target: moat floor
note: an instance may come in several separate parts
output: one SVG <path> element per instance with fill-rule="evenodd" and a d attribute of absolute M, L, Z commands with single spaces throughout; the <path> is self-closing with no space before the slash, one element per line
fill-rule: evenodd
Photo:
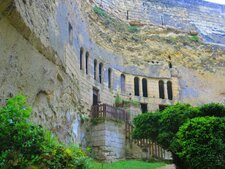
<path fill-rule="evenodd" d="M 166 166 L 158 168 L 159 169 L 176 169 L 175 165 L 166 165 Z"/>

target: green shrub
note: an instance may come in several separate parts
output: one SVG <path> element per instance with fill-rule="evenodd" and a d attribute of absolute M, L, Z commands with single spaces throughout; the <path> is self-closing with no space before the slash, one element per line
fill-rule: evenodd
<path fill-rule="evenodd" d="M 161 125 L 159 134 L 157 139 L 160 144 L 167 149 L 168 149 L 173 152 L 173 147 L 169 146 L 173 143 L 176 134 L 179 129 L 180 126 L 190 119 L 197 116 L 199 112 L 199 109 L 191 106 L 192 105 L 186 104 L 178 104 L 180 103 L 171 106 L 168 106 L 162 113 L 161 115 L 160 122 Z"/>
<path fill-rule="evenodd" d="M 82 150 L 76 147 L 67 147 L 59 142 L 51 133 L 40 126 L 35 125 L 31 123 L 28 119 L 31 113 L 31 108 L 26 105 L 26 98 L 23 96 L 15 96 L 17 97 L 8 100 L 6 106 L 0 108 L 0 138 L 1 142 L 0 147 L 0 168 L 6 169 L 15 168 L 19 169 L 34 168 L 50 168 L 48 169 L 57 168 L 55 169 L 73 168 L 88 169 L 88 159 Z"/>
<path fill-rule="evenodd" d="M 187 104 L 178 104 L 167 107 L 164 111 L 144 114 L 137 116 L 134 120 L 135 128 L 133 133 L 133 137 L 138 139 L 143 138 L 147 138 L 152 140 L 163 146 L 166 149 L 172 152 L 173 158 L 173 162 L 181 169 L 189 169 L 202 168 L 198 162 L 201 161 L 201 165 L 205 166 L 204 168 L 210 169 L 212 168 L 213 160 L 217 160 L 216 166 L 220 169 L 224 163 L 225 157 L 221 154 L 225 154 L 225 152 L 221 149 L 225 150 L 224 139 L 225 132 L 223 127 L 225 123 L 224 117 L 225 111 L 225 106 L 220 104 L 210 103 L 212 104 L 207 104 L 200 107 L 193 107 Z M 181 127 L 184 125 L 190 124 L 194 118 L 200 119 L 198 125 L 191 128 L 192 124 L 188 127 Z M 196 139 L 194 141 L 201 141 L 191 144 L 191 140 L 188 141 L 188 139 Z M 213 156 L 210 155 L 209 151 L 213 151 Z M 177 134 L 178 131 L 184 135 Z M 193 134 L 189 138 L 189 133 Z M 216 116 L 210 118 L 207 116 Z M 212 161 L 208 162 L 207 163 L 207 159 Z M 217 142 L 218 147 L 215 147 Z M 200 148 L 197 152 L 198 146 Z M 200 146 L 201 142 L 203 147 Z M 207 120 L 208 117 L 211 120 Z M 213 123 L 217 120 L 217 123 Z M 205 151 L 208 154 L 204 154 Z M 198 122 L 197 120 L 193 122 Z M 218 155 L 216 158 L 216 153 Z M 191 152 L 189 151 L 194 150 Z"/>
<path fill-rule="evenodd" d="M 139 28 L 136 26 L 130 26 L 129 24 L 128 28 L 128 32 L 133 33 L 138 33 L 139 32 Z"/>
<path fill-rule="evenodd" d="M 157 112 L 142 114 L 134 118 L 134 122 L 135 128 L 133 134 L 134 138 L 147 138 L 156 141 L 166 149 L 168 149 L 173 152 L 173 150 L 171 146 L 170 146 L 175 138 L 176 134 L 179 129 L 179 127 L 191 118 L 195 117 L 199 114 L 199 109 L 195 108 L 188 104 L 178 104 L 180 103 L 171 106 L 168 106 L 165 110 L 161 112 Z"/>
<path fill-rule="evenodd" d="M 187 168 L 194 169 L 212 169 L 214 168 L 219 169 L 223 169 L 225 165 L 225 118 L 207 117 L 201 117 L 199 118 L 195 118 L 184 124 L 179 130 L 177 134 L 177 141 L 181 148 L 177 154 L 187 162 L 188 166 Z"/>
<path fill-rule="evenodd" d="M 115 105 L 118 106 L 122 104 L 123 102 L 123 100 L 119 95 L 118 93 L 115 98 Z"/>
<path fill-rule="evenodd" d="M 206 104 L 200 107 L 200 115 L 198 116 L 212 116 L 221 117 L 225 117 L 225 106 L 221 104 L 215 103 L 209 103 L 211 104 Z"/>
<path fill-rule="evenodd" d="M 107 15 L 105 11 L 101 8 L 97 6 L 96 5 L 93 9 L 95 13 L 99 16 L 103 17 L 107 17 Z"/>
<path fill-rule="evenodd" d="M 196 42 L 200 41 L 199 40 L 199 37 L 197 36 L 190 36 L 190 40 Z"/>
<path fill-rule="evenodd" d="M 133 133 L 133 138 L 136 139 L 149 139 L 149 138 L 153 141 L 157 141 L 157 138 L 159 134 L 160 124 L 159 119 L 160 121 L 160 112 L 156 112 L 154 113 L 145 113 L 138 116 L 134 118 L 134 123 L 135 127 Z"/>

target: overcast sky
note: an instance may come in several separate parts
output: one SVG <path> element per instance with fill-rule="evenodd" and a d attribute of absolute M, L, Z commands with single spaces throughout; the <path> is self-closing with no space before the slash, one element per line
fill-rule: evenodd
<path fill-rule="evenodd" d="M 225 4 L 225 0 L 204 0 L 207 1 L 220 4 Z"/>

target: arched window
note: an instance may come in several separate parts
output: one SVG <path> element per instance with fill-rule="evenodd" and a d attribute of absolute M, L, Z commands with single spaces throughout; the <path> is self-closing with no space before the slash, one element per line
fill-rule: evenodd
<path fill-rule="evenodd" d="M 86 74 L 90 73 L 88 71 L 89 56 L 89 53 L 87 51 L 86 54 L 86 59 L 85 57 L 86 65 Z"/>
<path fill-rule="evenodd" d="M 110 67 L 108 70 L 108 88 L 111 88 L 111 77 L 112 71 Z"/>
<path fill-rule="evenodd" d="M 143 78 L 145 79 L 142 79 L 142 87 L 143 93 L 143 97 L 148 97 L 147 83 L 147 79 Z"/>
<path fill-rule="evenodd" d="M 134 79 L 134 88 L 135 96 L 139 96 L 139 79 L 140 78 L 136 77 Z"/>
<path fill-rule="evenodd" d="M 103 77 L 103 64 L 101 62 L 99 65 L 99 82 L 102 83 Z"/>
<path fill-rule="evenodd" d="M 125 93 L 126 89 L 125 91 L 125 84 L 126 86 L 125 81 L 125 75 L 123 74 L 121 74 L 121 93 Z"/>
<path fill-rule="evenodd" d="M 169 81 L 168 80 L 167 85 L 168 99 L 171 100 L 173 99 L 173 94 L 172 87 L 172 83 L 173 82 Z"/>
<path fill-rule="evenodd" d="M 164 83 L 161 79 L 159 82 L 159 96 L 161 99 L 165 99 L 164 88 Z"/>
<path fill-rule="evenodd" d="M 83 68 L 83 48 L 80 48 L 80 70 L 84 69 Z"/>
<path fill-rule="evenodd" d="M 94 79 L 97 80 L 97 60 L 95 58 L 94 63 Z"/>

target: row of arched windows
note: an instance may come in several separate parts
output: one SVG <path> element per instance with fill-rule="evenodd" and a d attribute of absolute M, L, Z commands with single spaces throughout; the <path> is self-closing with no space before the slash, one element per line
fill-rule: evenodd
<path fill-rule="evenodd" d="M 143 97 L 148 97 L 148 84 L 147 79 L 143 78 L 142 81 L 142 89 Z M 140 96 L 140 92 L 139 79 L 140 78 L 136 77 L 134 79 L 134 95 L 136 96 Z M 164 82 L 165 81 L 160 80 L 158 86 L 159 84 L 159 98 L 164 99 L 165 99 Z M 167 82 L 167 87 L 168 99 L 171 100 L 173 99 L 172 84 L 172 82 L 170 81 Z M 125 75 L 123 74 L 121 74 L 121 92 L 122 94 L 125 93 Z"/>
<path fill-rule="evenodd" d="M 82 48 L 80 48 L 80 68 L 81 70 L 85 69 L 86 74 L 89 74 L 89 53 L 87 52 L 85 53 L 85 57 L 83 56 L 84 54 L 84 49 Z M 103 63 L 100 62 L 98 65 L 98 62 L 95 58 L 94 63 L 94 79 L 99 81 L 99 83 L 102 83 L 103 81 L 103 73 L 104 75 L 103 68 Z M 143 78 L 142 81 L 142 89 L 143 97 L 148 97 L 148 84 L 147 79 Z M 140 78 L 136 77 L 134 79 L 134 95 L 136 96 L 140 96 L 140 92 L 139 79 Z M 160 80 L 158 85 L 159 87 L 159 98 L 164 99 L 165 99 L 164 82 L 163 80 Z M 168 99 L 171 100 L 173 99 L 172 84 L 171 80 L 170 82 L 169 80 L 167 83 L 167 89 Z M 120 80 L 121 82 L 121 93 L 124 94 L 126 89 L 125 78 L 126 78 L 124 74 L 121 74 Z M 111 88 L 112 86 L 112 69 L 110 68 L 108 68 L 108 73 L 107 71 L 108 77 L 108 88 Z M 85 62 L 85 66 L 84 68 L 84 64 Z"/>
<path fill-rule="evenodd" d="M 99 63 L 98 65 L 98 62 L 95 58 L 94 63 L 94 79 L 99 81 L 99 83 L 102 83 L 103 81 L 103 73 L 104 75 L 103 69 L 104 71 L 103 67 L 103 63 Z M 89 74 L 89 53 L 87 52 L 85 53 L 85 57 L 83 56 L 84 54 L 84 50 L 81 46 L 80 51 L 80 70 L 84 70 L 84 61 L 85 63 L 85 70 L 86 74 Z M 112 71 L 110 67 L 108 70 L 108 88 L 111 88 L 112 84 L 111 86 L 111 82 L 112 80 L 111 79 Z"/>

